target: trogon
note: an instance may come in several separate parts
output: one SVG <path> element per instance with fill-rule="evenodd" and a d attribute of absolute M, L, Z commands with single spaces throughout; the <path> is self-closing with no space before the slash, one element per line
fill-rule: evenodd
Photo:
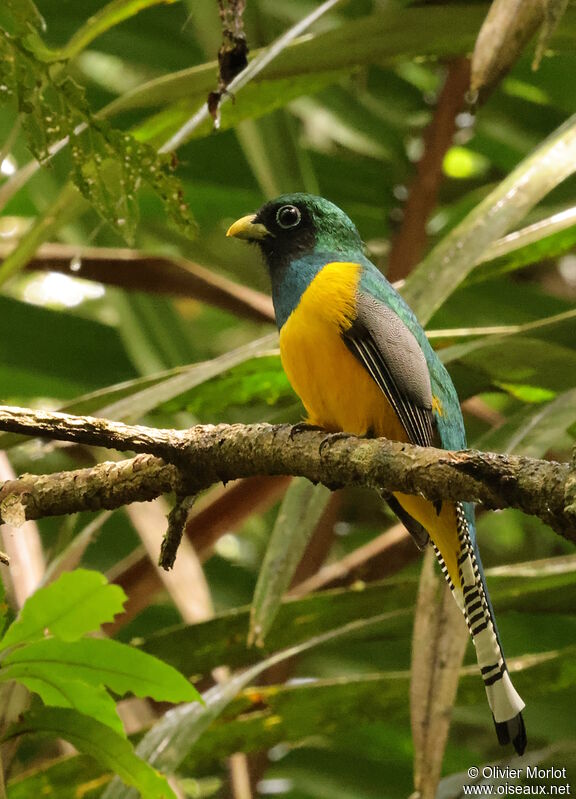
<path fill-rule="evenodd" d="M 438 446 L 450 450 L 466 448 L 466 436 L 459 401 L 450 376 L 429 343 L 424 330 L 405 301 L 365 255 L 358 231 L 345 213 L 326 199 L 301 193 L 282 196 L 266 204 L 256 213 L 237 220 L 226 235 L 258 243 L 269 270 L 283 366 L 308 415 L 308 423 L 330 431 L 380 437 L 425 446 Z M 524 704 L 513 686 L 506 665 L 476 543 L 473 505 L 464 501 L 434 503 L 418 496 L 395 492 L 390 503 L 421 548 L 430 540 L 450 589 L 468 624 L 500 744 L 512 743 L 520 755 L 527 746 L 522 712 Z"/>

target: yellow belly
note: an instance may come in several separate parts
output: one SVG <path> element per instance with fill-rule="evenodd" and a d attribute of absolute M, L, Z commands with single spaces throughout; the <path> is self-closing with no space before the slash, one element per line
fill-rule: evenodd
<path fill-rule="evenodd" d="M 283 366 L 294 389 L 301 399 L 308 414 L 308 422 L 332 431 L 343 431 L 358 435 L 371 434 L 397 440 L 407 440 L 406 433 L 386 397 L 365 369 L 344 344 L 340 333 L 350 327 L 355 315 L 355 295 L 361 268 L 358 264 L 328 264 L 309 286 L 297 306 L 280 331 L 280 349 Z"/>
<path fill-rule="evenodd" d="M 355 316 L 355 296 L 362 267 L 353 263 L 332 263 L 326 265 L 305 291 L 298 305 L 280 330 L 280 349 L 283 366 L 292 386 L 300 398 L 308 414 L 308 422 L 332 432 L 342 431 L 361 436 L 368 434 L 400 441 L 409 441 L 405 430 L 385 395 L 364 367 L 348 349 L 342 339 L 342 332 L 350 327 Z M 425 528 L 441 552 L 454 584 L 458 584 L 456 516 L 453 503 L 444 502 L 439 515 L 433 504 L 420 497 L 397 493 L 396 497 L 405 510 Z"/>

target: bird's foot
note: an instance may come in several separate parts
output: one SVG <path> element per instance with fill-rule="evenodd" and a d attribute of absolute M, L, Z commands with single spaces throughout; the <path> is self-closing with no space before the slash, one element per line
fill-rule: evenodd
<path fill-rule="evenodd" d="M 322 454 L 325 447 L 339 440 L 349 438 L 351 434 L 343 431 L 329 432 L 323 439 L 320 444 L 319 449 L 320 454 Z"/>
<path fill-rule="evenodd" d="M 293 425 L 290 434 L 290 439 L 293 440 L 295 436 L 299 434 L 304 432 L 315 431 L 320 431 L 325 429 L 320 426 L 306 422 L 301 422 Z"/>

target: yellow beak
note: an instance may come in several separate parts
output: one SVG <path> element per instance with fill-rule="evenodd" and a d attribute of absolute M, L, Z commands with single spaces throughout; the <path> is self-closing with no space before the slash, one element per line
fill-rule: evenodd
<path fill-rule="evenodd" d="M 227 231 L 226 236 L 231 237 L 248 240 L 261 240 L 270 234 L 268 230 L 263 224 L 254 222 L 256 216 L 252 214 L 243 217 L 234 222 Z"/>

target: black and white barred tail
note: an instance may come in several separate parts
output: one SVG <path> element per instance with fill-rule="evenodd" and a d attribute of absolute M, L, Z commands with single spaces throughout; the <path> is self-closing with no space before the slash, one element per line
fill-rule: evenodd
<path fill-rule="evenodd" d="M 495 623 L 464 510 L 461 504 L 456 504 L 456 513 L 460 551 L 458 562 L 459 585 L 454 585 L 440 551 L 434 546 L 435 553 L 454 597 L 465 617 L 476 650 L 477 658 L 493 717 L 499 742 L 504 745 L 512 742 L 518 754 L 523 754 L 527 742 L 525 728 L 521 712 L 525 705 L 512 684 L 498 637 Z"/>

